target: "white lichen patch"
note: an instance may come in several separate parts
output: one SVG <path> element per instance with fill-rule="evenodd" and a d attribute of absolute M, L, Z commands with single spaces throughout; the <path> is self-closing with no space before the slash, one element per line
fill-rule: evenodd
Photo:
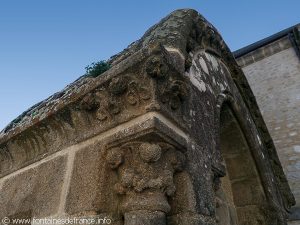
<path fill-rule="evenodd" d="M 214 93 L 214 92 L 211 86 L 209 85 L 211 84 L 207 84 L 206 86 L 208 90 L 212 93 Z"/>
<path fill-rule="evenodd" d="M 201 71 L 198 67 L 195 61 L 193 59 L 192 62 L 193 67 L 190 69 L 195 69 L 199 74 L 201 78 Z"/>
<path fill-rule="evenodd" d="M 262 144 L 261 140 L 259 136 L 260 135 L 257 135 L 257 139 L 260 145 Z"/>
<path fill-rule="evenodd" d="M 215 77 L 212 77 L 213 84 L 216 85 L 216 82 Z"/>
<path fill-rule="evenodd" d="M 289 136 L 293 137 L 291 136 L 296 136 L 297 134 L 297 132 L 293 131 L 295 132 L 291 132 L 290 131 Z"/>
<path fill-rule="evenodd" d="M 224 71 L 221 65 L 221 70 L 220 70 L 223 75 L 224 73 Z"/>
<path fill-rule="evenodd" d="M 193 117 L 196 115 L 196 111 L 192 110 L 190 110 L 190 116 Z"/>
<path fill-rule="evenodd" d="M 210 61 L 214 70 L 217 71 L 219 70 L 219 64 L 217 59 L 212 55 L 205 52 L 205 54 L 206 58 Z"/>
<path fill-rule="evenodd" d="M 209 74 L 209 71 L 207 65 L 205 61 L 202 57 L 200 57 L 199 62 L 203 71 L 207 74 Z"/>
<path fill-rule="evenodd" d="M 196 66 L 192 66 L 190 70 L 189 78 L 191 82 L 199 91 L 204 92 L 206 91 L 206 87 L 205 83 L 201 78 L 201 72 Z"/>
<path fill-rule="evenodd" d="M 225 88 L 224 85 L 221 83 L 220 82 L 219 86 L 222 92 L 223 90 L 224 92 Z"/>

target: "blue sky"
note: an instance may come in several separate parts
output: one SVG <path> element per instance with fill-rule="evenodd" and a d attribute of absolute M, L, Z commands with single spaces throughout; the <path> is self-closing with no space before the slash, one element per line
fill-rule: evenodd
<path fill-rule="evenodd" d="M 92 0 L 81 1 L 77 0 L 2 0 L 0 4 L 0 130 L 12 120 L 32 105 L 58 91 L 84 73 L 84 67 L 94 61 L 106 59 L 120 51 L 143 34 L 148 28 L 172 11 L 179 8 L 191 8 L 195 9 L 207 18 L 219 31 L 231 49 L 235 50 L 259 40 L 300 22 L 300 0 L 294 0 L 225 0 L 164 0 L 139 1 L 135 0 L 112 0 L 108 1 Z"/>

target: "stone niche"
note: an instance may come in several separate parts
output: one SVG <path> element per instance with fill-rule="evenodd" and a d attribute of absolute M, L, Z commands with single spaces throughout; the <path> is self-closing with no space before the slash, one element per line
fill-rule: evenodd
<path fill-rule="evenodd" d="M 273 144 L 245 76 L 237 65 L 228 48 L 215 28 L 194 10 L 177 10 L 147 31 L 143 37 L 109 60 L 112 68 L 97 77 L 82 77 L 61 91 L 29 109 L 0 133 L 0 217 L 17 218 L 84 218 L 105 219 L 112 224 L 131 225 L 285 225 L 288 209 L 295 203 L 284 175 Z"/>

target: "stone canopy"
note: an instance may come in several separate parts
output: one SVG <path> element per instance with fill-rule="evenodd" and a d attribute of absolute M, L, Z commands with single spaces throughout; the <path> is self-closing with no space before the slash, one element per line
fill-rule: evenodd
<path fill-rule="evenodd" d="M 289 208 L 295 203 L 272 141 L 257 105 L 255 98 L 243 73 L 236 63 L 229 49 L 216 29 L 194 10 L 184 9 L 173 12 L 148 30 L 143 37 L 109 60 L 112 68 L 95 78 L 83 76 L 59 92 L 29 109 L 5 128 L 0 135 L 0 217 L 36 218 L 73 216 L 80 217 L 105 217 L 113 220 L 112 224 L 141 225 L 242 224 L 278 225 L 285 224 Z"/>

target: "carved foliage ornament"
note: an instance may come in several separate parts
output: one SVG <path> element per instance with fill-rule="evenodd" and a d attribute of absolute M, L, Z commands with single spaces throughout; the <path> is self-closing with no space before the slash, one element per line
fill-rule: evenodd
<path fill-rule="evenodd" d="M 169 105 L 172 110 L 176 110 L 177 109 L 182 105 L 183 101 L 187 98 L 188 92 L 186 84 L 182 81 L 178 80 L 174 80 L 176 81 L 173 81 L 169 84 L 164 86 L 161 97 L 162 104 L 163 103 L 169 104 Z"/>
<path fill-rule="evenodd" d="M 176 189 L 173 180 L 174 173 L 183 170 L 185 159 L 184 154 L 168 144 L 164 143 L 134 142 L 118 147 L 112 148 L 107 151 L 106 159 L 109 167 L 113 170 L 115 170 L 118 176 L 118 182 L 116 183 L 114 188 L 117 194 L 124 196 L 122 199 L 122 211 L 147 210 L 153 211 L 158 210 L 164 212 L 168 212 L 170 207 L 167 201 L 167 197 L 172 196 Z"/>
<path fill-rule="evenodd" d="M 84 96 L 80 104 L 82 109 L 89 111 L 95 111 L 96 118 L 102 121 L 111 118 L 115 115 L 119 114 L 123 108 L 131 106 L 137 106 L 143 102 L 151 99 L 151 95 L 150 88 L 145 86 L 139 81 L 128 75 L 116 77 L 111 79 L 107 87 L 104 85 L 99 87 L 92 92 Z"/>
<path fill-rule="evenodd" d="M 186 99 L 188 95 L 188 89 L 184 77 L 180 75 L 176 77 L 174 73 L 172 77 L 170 74 L 171 69 L 168 65 L 165 59 L 159 56 L 152 56 L 147 60 L 146 65 L 146 73 L 150 76 L 157 79 L 160 99 L 163 104 L 167 104 L 173 110 L 179 109 L 182 104 Z"/>
<path fill-rule="evenodd" d="M 151 86 L 149 84 L 150 79 L 139 79 L 144 76 L 139 76 L 132 74 L 128 74 L 126 75 L 121 75 L 113 78 L 108 82 L 95 89 L 94 91 L 87 94 L 83 97 L 80 103 L 80 108 L 95 113 L 96 118 L 101 121 L 104 121 L 112 118 L 123 110 L 130 107 L 138 107 L 145 102 L 149 100 L 153 97 L 151 93 Z M 173 110 L 179 109 L 188 96 L 188 89 L 183 75 L 172 72 L 166 60 L 161 56 L 154 55 L 148 59 L 145 64 L 145 68 L 144 72 L 157 81 L 159 98 L 162 103 L 168 105 Z M 146 80 L 148 84 L 144 84 Z"/>

